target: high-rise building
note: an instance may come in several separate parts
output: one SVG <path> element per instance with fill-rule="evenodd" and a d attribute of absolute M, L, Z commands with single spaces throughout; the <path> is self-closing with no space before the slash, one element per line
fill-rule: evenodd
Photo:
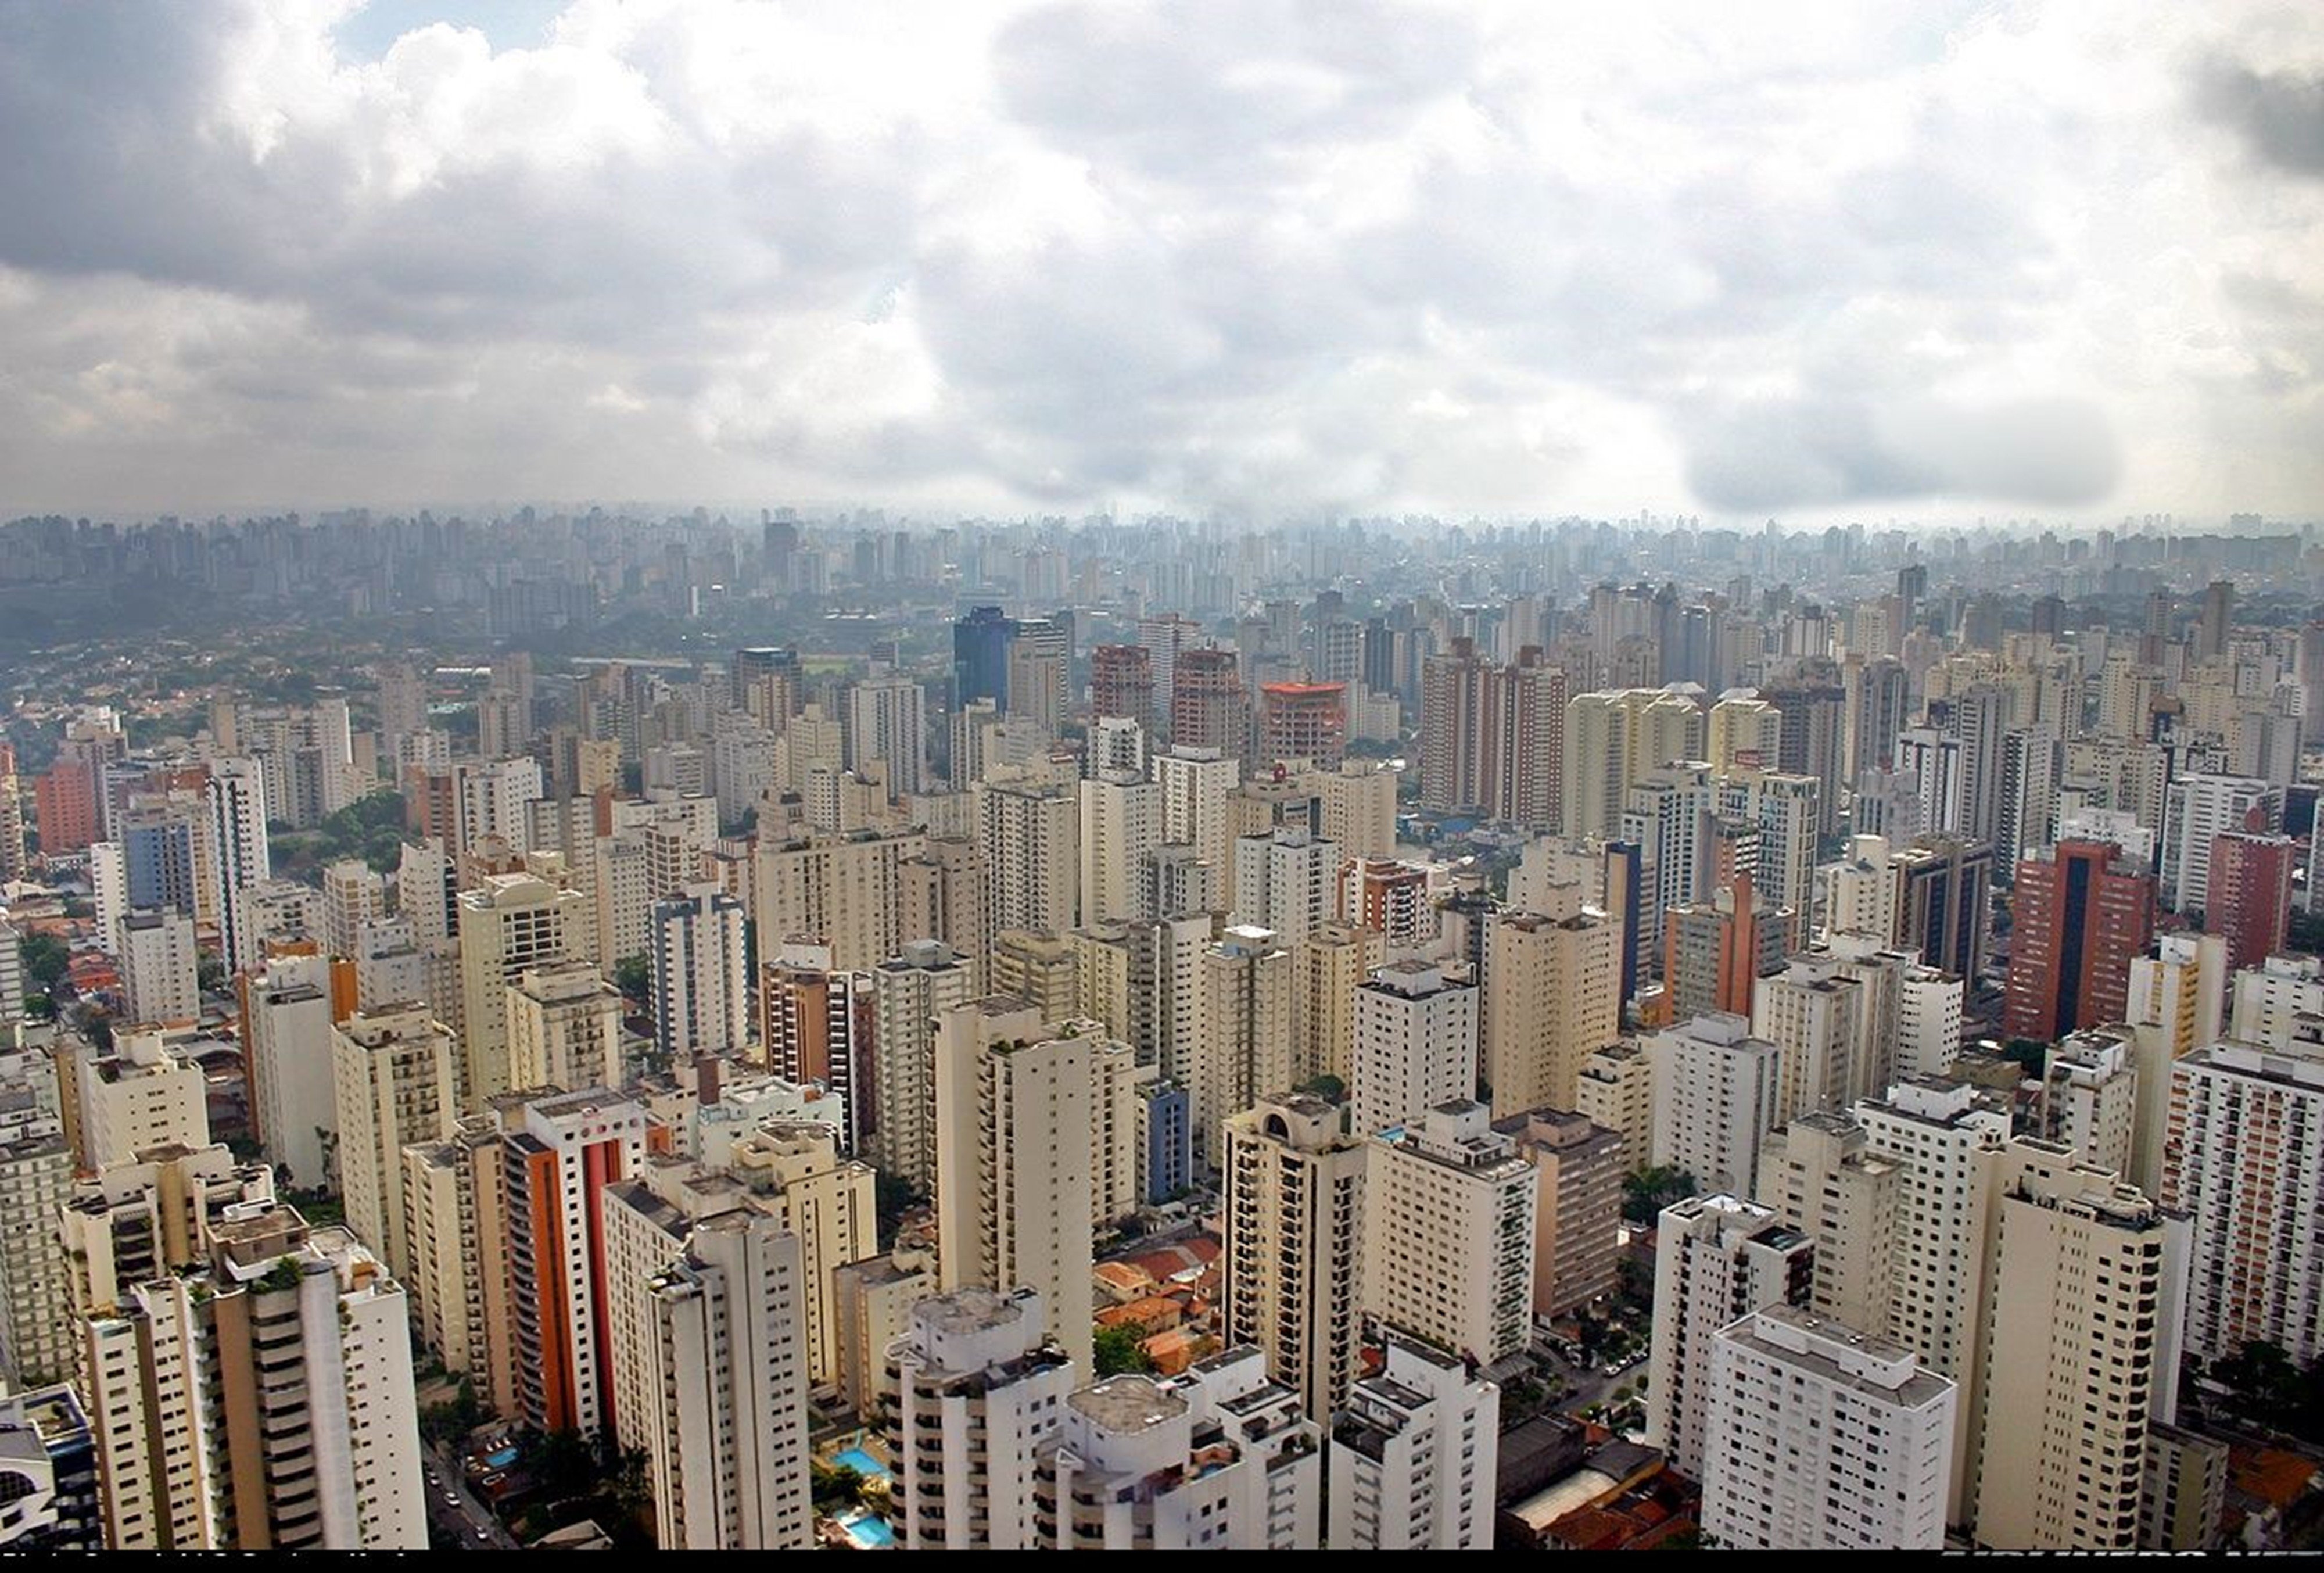
<path fill-rule="evenodd" d="M 1360 1303 L 1365 1316 L 1382 1326 L 1430 1342 L 1445 1351 L 1488 1365 L 1526 1347 L 1531 1325 L 1536 1178 L 1510 1139 L 1493 1131 L 1487 1106 L 1465 1100 L 1433 1107 L 1416 1124 L 1370 1136 L 1363 1205 L 1365 1231 L 1371 1239 L 1397 1242 L 1396 1248 L 1364 1252 Z"/>
<path fill-rule="evenodd" d="M 1646 1038 L 1654 1112 L 1651 1162 L 1692 1175 L 1700 1187 L 1739 1195 L 1748 1190 L 1757 1177 L 1762 1140 L 1778 1123 L 1782 1051 L 1775 1043 L 1752 1036 L 1747 1018 L 1714 1011 Z"/>
<path fill-rule="evenodd" d="M 1005 713 L 1009 707 L 1009 652 L 1018 634 L 1018 623 L 1004 615 L 1001 606 L 977 606 L 954 625 L 954 707 L 956 711 L 979 699 L 991 700 Z"/>
<path fill-rule="evenodd" d="M 506 1023 L 512 1085 L 516 1088 L 567 1087 L 621 1084 L 625 1078 L 622 1053 L 622 995 L 586 961 L 564 961 L 526 969 L 505 989 Z"/>
<path fill-rule="evenodd" d="M 1815 1241 L 1814 1272 L 1808 1309 L 1848 1327 L 1884 1334 L 1890 1324 L 1900 1170 L 1897 1161 L 1874 1149 L 1865 1127 L 1845 1114 L 1818 1112 L 1801 1115 L 1767 1138 L 1762 1148 L 1754 1198 Z"/>
<path fill-rule="evenodd" d="M 762 950 L 789 936 L 809 937 L 831 949 L 834 966 L 847 971 L 865 971 L 896 952 L 907 939 L 942 938 L 965 956 L 982 957 L 985 934 L 927 933 L 925 910 L 932 894 L 944 912 L 965 914 L 951 894 L 977 895 L 975 920 L 982 921 L 981 878 L 960 859 L 922 870 L 930 877 L 916 882 L 907 878 L 906 865 L 918 860 L 945 858 L 935 839 L 916 832 L 899 835 L 866 831 L 840 836 L 820 834 L 789 839 L 761 833 L 753 892 L 755 928 Z M 962 847 L 960 858 L 973 861 L 974 853 Z M 916 888 L 924 900 L 907 900 Z"/>
<path fill-rule="evenodd" d="M 1222 1129 L 1225 1119 L 1251 1106 L 1264 1092 L 1295 1084 L 1296 968 L 1292 953 L 1277 944 L 1272 931 L 1247 925 L 1229 927 L 1201 953 L 1198 1002 L 1192 1022 L 1181 1021 L 1194 1031 L 1193 1052 L 1165 1056 L 1165 1073 L 1188 1082 L 1194 1105 L 1194 1141 L 1201 1161 L 1216 1168 L 1223 1158 Z"/>
<path fill-rule="evenodd" d="M 1122 717 L 1150 731 L 1157 727 L 1156 678 L 1152 652 L 1139 644 L 1102 644 L 1092 649 L 1091 688 L 1093 721 Z"/>
<path fill-rule="evenodd" d="M 1342 761 L 1347 735 L 1347 685 L 1343 682 L 1271 682 L 1259 685 L 1259 763 L 1306 760 L 1326 770 L 1336 769 Z"/>
<path fill-rule="evenodd" d="M 561 888 L 532 872 L 486 875 L 480 887 L 459 893 L 457 939 L 463 1005 L 456 1049 L 460 1105 L 469 1112 L 480 1111 L 488 1098 L 511 1089 L 505 990 L 528 970 L 588 955 L 589 898 L 580 892 Z"/>
<path fill-rule="evenodd" d="M 1320 1542 L 1323 1428 L 1305 1415 L 1292 1391 L 1269 1379 L 1259 1350 L 1244 1346 L 1203 1361 L 1181 1376 L 1163 1382 L 1136 1373 L 1114 1375 L 1067 1395 L 1058 1431 L 1038 1450 L 1034 1492 L 1037 1543 L 1044 1550 L 1314 1550 Z"/>
<path fill-rule="evenodd" d="M 2324 1349 L 2318 1307 L 2324 1300 L 2324 1245 L 2315 1224 L 2324 1214 L 2324 1149 L 2315 1138 L 2324 1116 L 2324 1060 L 2311 1055 L 2279 1054 L 2255 1045 L 2229 1041 L 2196 1048 L 2170 1068 L 2168 1139 L 2163 1153 L 2161 1200 L 2190 1215 L 2192 1233 L 2186 1337 L 2189 1349 L 2209 1360 L 2227 1357 L 2254 1340 L 2275 1344 L 2300 1365 L 2313 1362 Z"/>
<path fill-rule="evenodd" d="M 912 940 L 871 972 L 877 1064 L 874 1078 L 875 1126 L 872 1147 L 881 1172 L 897 1176 L 924 1194 L 933 1186 L 935 1170 L 933 1071 L 936 1022 L 948 1010 L 974 997 L 973 981 L 967 964 L 939 940 Z"/>
<path fill-rule="evenodd" d="M 1982 976 L 1991 926 L 1991 847 L 1946 836 L 1923 837 L 1910 847 L 1890 854 L 1898 870 L 1897 926 L 1890 942 L 1919 950 L 1923 962 L 1970 981 Z"/>
<path fill-rule="evenodd" d="M 335 1019 L 346 1013 L 344 970 L 321 955 L 280 952 L 267 957 L 262 969 L 240 978 L 242 1036 L 249 1086 L 252 1133 L 287 1186 L 309 1187 L 328 1183 L 326 1143 L 338 1134 L 331 1042 Z"/>
<path fill-rule="evenodd" d="M 1724 1193 L 1687 1198 L 1662 1210 L 1658 1221 L 1646 1430 L 1646 1445 L 1661 1449 L 1674 1468 L 1701 1479 L 1714 1374 L 1714 1337 L 1738 1317 L 1775 1305 L 1805 1306 L 1812 1289 L 1814 1245 L 1804 1234 L 1783 1222 L 1773 1210 Z"/>
<path fill-rule="evenodd" d="M 404 1147 L 448 1138 L 458 1109 L 451 1067 L 456 1057 L 453 1034 L 416 1002 L 370 1013 L 355 1013 L 336 1027 L 331 1038 L 337 1159 L 348 1225 L 399 1278 L 410 1280 L 411 1262 L 405 1220 Z"/>
<path fill-rule="evenodd" d="M 1213 870 L 1222 895 L 1233 879 L 1236 826 L 1228 803 L 1240 779 L 1240 761 L 1215 749 L 1196 750 L 1176 746 L 1153 760 L 1154 777 L 1163 792 L 1162 843 L 1190 847 Z M 1182 909 L 1156 907 L 1156 916 L 1177 916 Z"/>
<path fill-rule="evenodd" d="M 1499 1461 L 1499 1388 L 1471 1374 L 1466 1363 L 1420 1342 L 1390 1334 L 1383 1339 L 1381 1371 L 1352 1386 L 1330 1450 L 1329 1543 L 1333 1549 L 1480 1550 L 1490 1548 Z"/>
<path fill-rule="evenodd" d="M 1598 1125 L 1581 1114 L 1542 1106 L 1493 1122 L 1495 1131 L 1514 1139 L 1519 1154 L 1533 1165 L 1537 1180 L 1532 1307 L 1536 1319 L 1563 1317 L 1614 1290 L 1617 1279 L 1617 1245 L 1625 1178 L 1633 1159 L 1619 1133 Z"/>
<path fill-rule="evenodd" d="M 422 1550 L 429 1543 L 405 1293 L 379 1261 L 343 1228 L 309 1229 L 292 1208 L 269 1200 L 239 1209 L 213 1226 L 201 1270 L 136 1283 L 124 1303 L 95 1310 L 81 1322 L 82 1356 L 108 1550 Z"/>
<path fill-rule="evenodd" d="M 657 1050 L 674 1060 L 739 1052 L 749 1038 L 750 1000 L 742 903 L 712 882 L 689 883 L 682 893 L 659 901 L 652 910 L 653 998 Z"/>
<path fill-rule="evenodd" d="M 2137 1057 L 2135 1035 L 2129 1028 L 2085 1028 L 2067 1035 L 2045 1050 L 2038 1116 L 2039 1134 L 2074 1152 L 2084 1167 L 2128 1179 L 2135 1141 Z"/>
<path fill-rule="evenodd" d="M 761 965 L 758 1002 L 760 1050 L 766 1068 L 787 1084 L 819 1086 L 837 1096 L 843 1152 L 854 1153 L 873 1132 L 868 1126 L 877 1117 L 876 1062 L 877 1005 L 867 975 L 834 968 L 830 948 L 799 940 L 785 940 L 773 958 Z"/>
<path fill-rule="evenodd" d="M 605 1189 L 637 1171 L 647 1146 L 646 1112 L 607 1087 L 531 1098 L 507 1113 L 503 1152 L 511 1311 L 517 1360 L 519 1411 L 525 1422 L 543 1431 L 577 1430 L 587 1438 L 616 1429 L 604 1220 Z"/>
<path fill-rule="evenodd" d="M 2178 912 L 2208 911 L 2211 853 L 2217 838 L 2230 833 L 2254 830 L 2265 835 L 2281 828 L 2283 816 L 2283 790 L 2263 780 L 2196 773 L 2171 782 L 2167 787 L 2162 835 L 2161 897 L 2166 906 Z"/>
<path fill-rule="evenodd" d="M 1039 738 L 1056 738 L 1066 716 L 1071 644 L 1067 624 L 1062 619 L 1040 618 L 1019 621 L 1007 651 L 1007 699 L 1001 709 L 1014 722 L 1023 723 Z"/>
<path fill-rule="evenodd" d="M 909 1328 L 886 1353 L 885 1402 L 888 1447 L 896 1467 L 891 1486 L 897 1541 L 904 1550 L 1030 1550 L 1039 1544 L 1035 1522 L 1036 1454 L 1060 1429 L 1063 1404 L 1074 1387 L 1076 1367 L 1059 1343 L 1047 1336 L 1042 1296 L 1028 1287 L 1001 1292 L 965 1286 L 921 1301 L 913 1308 Z M 1076 1305 L 1087 1299 L 1086 1282 L 1075 1285 Z"/>
<path fill-rule="evenodd" d="M 988 780 L 976 784 L 977 844 L 985 865 L 987 933 L 994 934 L 1010 928 L 1061 934 L 1079 924 L 1081 905 L 1077 791 L 1072 784 L 1062 786 L 1028 781 L 1001 783 Z"/>
<path fill-rule="evenodd" d="M 416 1334 L 451 1374 L 466 1377 L 487 1411 L 512 1418 L 518 1413 L 514 1333 L 508 1272 L 509 1247 L 503 1130 L 492 1115 L 460 1119 L 447 1140 L 407 1146 L 401 1153 L 406 1227 L 413 1264 L 407 1283 L 414 1303 Z"/>
<path fill-rule="evenodd" d="M 1440 1104 L 1470 1100 L 1476 1092 L 1478 1056 L 1478 991 L 1473 985 L 1447 979 L 1438 965 L 1416 960 L 1394 962 L 1376 971 L 1355 990 L 1353 1051 L 1350 1084 L 1352 1130 L 1362 1135 L 1416 1122 Z"/>
<path fill-rule="evenodd" d="M 1952 1456 L 1956 1396 L 1953 1382 L 1923 1369 L 1910 1349 L 1826 1316 L 1778 1302 L 1755 1311 L 1711 1335 L 1703 1440 L 1703 1532 L 1722 1546 L 1786 1552 L 1834 1550 L 1936 1551 L 1944 1544 L 1947 1471 Z"/>
<path fill-rule="evenodd" d="M 953 1008 L 939 1020 L 936 1047 L 936 1209 L 940 1282 L 947 1291 L 970 1286 L 1030 1287 L 1058 1308 L 1056 1337 L 1081 1369 L 1092 1369 L 1093 1325 L 1087 1310 L 1093 1259 L 1093 1136 L 1098 1110 L 1097 1035 L 1062 1035 L 1076 1024 L 1065 1022 L 1056 1034 L 1033 1012 L 1005 997 L 990 997 Z"/>
<path fill-rule="evenodd" d="M 1146 856 L 1162 844 L 1162 787 L 1129 772 L 1109 772 L 1080 782 L 1079 835 L 1084 918 L 1086 922 L 1121 921 L 1156 915 L 1146 908 L 1141 877 Z"/>
<path fill-rule="evenodd" d="M 1223 757 L 1240 759 L 1248 745 L 1250 699 L 1240 674 L 1236 652 L 1229 649 L 1187 648 L 1178 651 L 1170 679 L 1170 737 L 1175 747 L 1215 750 Z"/>
<path fill-rule="evenodd" d="M 1775 1120 L 1786 1124 L 1806 1112 L 1840 1110 L 1850 1101 L 1852 1092 L 1868 1079 L 1856 1069 L 1877 1032 L 1868 1019 L 1881 1008 L 1872 986 L 1829 955 L 1808 954 L 1793 958 L 1781 974 L 1758 980 L 1751 1017 L 1752 1035 L 1775 1044 L 1781 1053 Z"/>
<path fill-rule="evenodd" d="M 2174 1420 L 2181 1312 L 2187 1289 L 2189 1225 L 2112 1174 L 2083 1166 L 2056 1145 L 2021 1137 L 1986 1160 L 1991 1178 L 1983 1290 L 1978 1313 L 1982 1348 L 1963 1413 L 1975 1417 L 1976 1434 L 1962 1477 L 1972 1538 L 1978 1545 L 2011 1550 L 2129 1550 L 2136 1546 L 2147 1427 Z"/>
<path fill-rule="evenodd" d="M 1254 1344 L 1264 1352 L 1268 1374 L 1297 1393 L 1307 1413 L 1337 1414 L 1357 1370 L 1357 1317 L 1367 1143 L 1346 1135 L 1342 1109 L 1311 1094 L 1273 1093 L 1224 1123 L 1221 1332 L 1230 1346 Z"/>
<path fill-rule="evenodd" d="M 277 811 L 260 761 L 244 758 L 212 761 L 206 793 L 210 822 L 210 843 L 221 952 L 234 967 L 246 969 L 258 964 L 261 951 L 244 918 L 242 892 L 272 877 L 267 826 L 270 817 L 290 818 Z"/>
<path fill-rule="evenodd" d="M 13 1078 L 0 1093 L 11 1106 L 0 1117 L 0 1202 L 12 1224 L 0 1234 L 0 1374 L 14 1392 L 69 1378 L 74 1374 L 74 1277 L 66 1254 L 75 1242 L 60 1238 L 60 1217 L 74 1195 L 74 1156 L 53 1092 Z"/>
<path fill-rule="evenodd" d="M 918 680 L 900 675 L 868 678 L 849 689 L 844 754 L 845 767 L 862 775 L 875 760 L 884 765 L 888 795 L 891 802 L 926 789 L 924 693 Z"/>
<path fill-rule="evenodd" d="M 63 1091 L 66 1101 L 77 1102 L 78 1120 L 66 1119 L 68 1133 L 74 1137 L 81 1170 L 100 1172 L 109 1165 L 130 1163 L 150 1149 L 174 1144 L 196 1150 L 210 1144 L 204 1070 L 194 1059 L 171 1051 L 161 1031 L 147 1025 L 118 1028 L 111 1051 L 77 1050 L 59 1063 L 77 1087 L 77 1101 L 70 1085 Z"/>
<path fill-rule="evenodd" d="M 1357 1030 L 1356 1003 L 1359 987 L 1386 957 L 1383 937 L 1371 928 L 1328 921 L 1313 928 L 1297 947 L 1295 1010 L 1299 1036 L 1296 1081 L 1303 1085 L 1314 1077 L 1329 1075 L 1346 1086 L 1351 1081 Z"/>
<path fill-rule="evenodd" d="M 2154 877 L 2104 843 L 2067 840 L 2059 843 L 2049 859 L 2028 859 L 2018 865 L 2009 968 L 2005 998 L 2004 1030 L 2011 1037 L 2047 1042 L 2080 1028 L 2126 1020 L 2131 965 L 2153 942 L 2156 910 Z"/>
<path fill-rule="evenodd" d="M 131 1022 L 192 1024 L 200 1015 L 198 959 L 192 918 L 168 909 L 132 911 L 122 921 L 121 973 L 124 1014 Z"/>
<path fill-rule="evenodd" d="M 807 1372 L 802 1301 L 807 1291 L 798 1240 L 768 1212 L 738 1209 L 702 1221 L 689 1231 L 682 1254 L 631 1291 L 645 1297 L 650 1375 L 641 1386 L 659 1408 L 645 1427 L 659 1542 L 666 1550 L 763 1550 L 814 1548 L 808 1442 Z"/>
<path fill-rule="evenodd" d="M 2222 833 L 2213 839 L 2208 873 L 2204 930 L 2226 938 L 2231 971 L 2255 967 L 2285 948 L 2295 870 L 2301 865 L 2306 849 L 2292 837 L 2254 828 L 2262 818 L 2257 808 L 2246 816 L 2246 829 Z"/>
<path fill-rule="evenodd" d="M 1582 1068 L 1592 1053 L 1618 1041 L 1621 1023 L 1621 926 L 1601 911 L 1588 907 L 1561 919 L 1519 911 L 1499 914 L 1487 926 L 1481 999 L 1481 1076 L 1497 1115 L 1511 1115 L 1539 1107 L 1572 1108 Z"/>

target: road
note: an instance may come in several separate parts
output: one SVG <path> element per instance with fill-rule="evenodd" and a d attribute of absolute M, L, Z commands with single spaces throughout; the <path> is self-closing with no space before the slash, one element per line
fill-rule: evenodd
<path fill-rule="evenodd" d="M 519 1550 L 516 1541 L 504 1531 L 490 1510 L 468 1490 L 458 1468 L 437 1448 L 431 1445 L 422 1448 L 423 1468 L 434 1477 L 426 1481 L 429 1524 L 464 1549 Z M 481 1528 L 487 1533 L 480 1540 L 476 1532 Z"/>

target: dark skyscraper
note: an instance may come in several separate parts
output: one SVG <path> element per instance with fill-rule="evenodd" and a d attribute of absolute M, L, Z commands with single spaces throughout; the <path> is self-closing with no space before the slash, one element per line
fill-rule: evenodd
<path fill-rule="evenodd" d="M 954 708 L 956 711 L 979 699 L 991 699 L 1004 714 L 1007 710 L 1008 652 L 1019 629 L 1015 620 L 1006 617 L 999 606 L 973 606 L 969 615 L 954 624 Z"/>

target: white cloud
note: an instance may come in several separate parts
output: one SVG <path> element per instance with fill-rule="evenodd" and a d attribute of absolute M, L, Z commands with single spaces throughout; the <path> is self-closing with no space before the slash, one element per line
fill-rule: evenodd
<path fill-rule="evenodd" d="M 491 34 L 451 14 L 352 56 L 347 3 L 122 5 L 0 0 L 0 512 L 640 495 L 995 509 L 1112 504 L 1262 517 L 1338 510 L 1539 514 L 1667 508 L 1817 519 L 1866 507 L 2313 512 L 2323 489 L 2322 12 L 2306 5 L 1821 4 L 1723 12 L 1669 0 L 1583 14 L 1566 7 L 1301 0 L 916 6 L 698 0 L 578 0 L 546 28 Z"/>

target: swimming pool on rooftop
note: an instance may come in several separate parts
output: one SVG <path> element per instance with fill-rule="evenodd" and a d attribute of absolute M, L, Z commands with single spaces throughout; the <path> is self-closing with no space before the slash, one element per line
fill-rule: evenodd
<path fill-rule="evenodd" d="M 484 1461 L 490 1467 L 501 1470 L 514 1463 L 520 1456 L 520 1450 L 515 1447 L 510 1445 L 485 1456 Z"/>

